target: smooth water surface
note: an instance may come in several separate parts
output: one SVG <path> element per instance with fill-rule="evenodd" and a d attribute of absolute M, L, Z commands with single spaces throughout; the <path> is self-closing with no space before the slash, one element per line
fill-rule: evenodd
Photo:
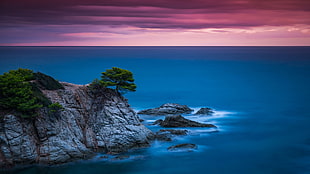
<path fill-rule="evenodd" d="M 54 167 L 38 166 L 14 171 L 14 173 L 83 174 L 93 173 L 110 174 L 172 174 L 205 173 L 274 174 L 305 174 L 310 173 L 310 69 L 310 47 L 0 47 L 0 73 L 19 68 L 27 68 L 42 72 L 52 76 L 59 80 L 80 84 L 87 84 L 96 78 L 100 78 L 100 73 L 114 66 L 127 69 L 133 72 L 138 87 L 137 92 L 125 94 L 134 110 L 156 107 L 168 102 L 185 104 L 197 110 L 200 107 L 212 107 L 217 111 L 215 115 L 210 117 L 205 116 L 197 117 L 189 115 L 187 117 L 193 120 L 212 123 L 218 126 L 219 132 L 215 133 L 210 130 L 198 128 L 190 129 L 190 135 L 179 137 L 171 142 L 153 142 L 152 147 L 129 152 L 130 158 L 122 161 L 103 160 L 99 158 Z M 168 152 L 166 148 L 177 143 L 194 143 L 198 145 L 198 149 L 193 152 Z M 159 118 L 147 116 L 145 125 Z M 160 128 L 155 126 L 147 126 L 154 131 Z"/>

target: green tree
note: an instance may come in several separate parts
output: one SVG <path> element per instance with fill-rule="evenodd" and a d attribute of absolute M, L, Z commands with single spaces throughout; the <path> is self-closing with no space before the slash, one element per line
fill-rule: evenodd
<path fill-rule="evenodd" d="M 21 112 L 23 117 L 29 117 L 34 116 L 35 110 L 42 107 L 42 105 L 38 103 L 36 98 L 33 94 L 32 87 L 29 81 L 34 79 L 34 74 L 31 70 L 25 69 L 19 69 L 17 70 L 12 70 L 7 73 L 0 75 L 0 108 L 9 109 L 13 109 L 20 112 L 20 114 Z"/>
<path fill-rule="evenodd" d="M 114 87 L 115 90 L 120 93 L 125 93 L 129 91 L 136 91 L 136 85 L 134 84 L 133 73 L 128 70 L 123 69 L 115 67 L 114 67 L 111 69 L 106 70 L 106 72 L 102 72 L 101 80 L 100 83 L 106 87 Z"/>

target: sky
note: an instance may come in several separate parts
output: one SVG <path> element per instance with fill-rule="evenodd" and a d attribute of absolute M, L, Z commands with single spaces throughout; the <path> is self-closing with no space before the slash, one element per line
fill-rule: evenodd
<path fill-rule="evenodd" d="M 310 46 L 310 0 L 0 0 L 0 46 Z"/>

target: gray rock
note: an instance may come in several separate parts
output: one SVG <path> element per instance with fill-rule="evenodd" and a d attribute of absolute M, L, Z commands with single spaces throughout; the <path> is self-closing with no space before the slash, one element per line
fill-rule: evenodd
<path fill-rule="evenodd" d="M 187 144 L 180 144 L 168 147 L 167 149 L 170 151 L 176 151 L 180 152 L 178 151 L 185 152 L 190 152 L 198 148 L 197 145 L 193 144 L 185 143 Z"/>
<path fill-rule="evenodd" d="M 159 122 L 160 126 L 165 127 L 216 127 L 215 125 L 211 124 L 206 124 L 193 121 L 185 118 L 180 115 L 172 116 L 166 116 L 164 121 Z"/>
<path fill-rule="evenodd" d="M 180 114 L 188 114 L 192 112 L 193 110 L 188 107 L 189 106 L 184 105 L 169 103 L 165 104 L 164 104 L 157 108 L 150 109 L 139 111 L 138 114 L 149 115 L 168 115 L 173 114 L 171 115 Z"/>
<path fill-rule="evenodd" d="M 172 138 L 177 135 L 179 136 L 180 135 L 187 135 L 188 131 L 186 130 L 180 130 L 167 129 L 163 129 L 159 130 L 157 133 L 156 131 L 155 138 L 156 139 L 160 141 L 172 141 Z"/>
<path fill-rule="evenodd" d="M 195 115 L 211 115 L 215 112 L 214 111 L 213 112 L 211 108 L 202 108 L 196 112 Z"/>
<path fill-rule="evenodd" d="M 44 90 L 42 91 L 51 101 L 60 103 L 65 109 L 58 114 L 58 116 L 49 114 L 47 109 L 41 109 L 35 119 L 24 119 L 11 114 L 7 114 L 0 116 L 0 166 L 3 167 L 14 164 L 31 164 L 35 163 L 48 164 L 56 164 L 68 162 L 78 159 L 88 158 L 98 151 L 109 153 L 119 153 L 135 147 L 144 147 L 149 145 L 149 140 L 153 135 L 151 131 L 141 124 L 135 112 L 129 106 L 125 98 L 124 98 L 112 90 L 104 88 L 101 91 L 94 93 L 86 86 L 70 84 L 71 83 L 62 83 L 65 89 L 53 90 Z"/>
<path fill-rule="evenodd" d="M 161 119 L 157 120 L 151 125 L 159 125 L 164 121 Z"/>
<path fill-rule="evenodd" d="M 167 132 L 156 132 L 155 137 L 156 140 L 163 141 L 172 141 L 172 137 L 171 133 Z"/>
<path fill-rule="evenodd" d="M 169 132 L 170 134 L 177 135 L 187 135 L 188 131 L 186 130 L 182 130 L 168 129 L 162 129 L 157 132 Z"/>

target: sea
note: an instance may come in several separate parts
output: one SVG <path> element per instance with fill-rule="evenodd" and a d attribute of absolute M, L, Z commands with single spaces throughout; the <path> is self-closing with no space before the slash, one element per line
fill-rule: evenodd
<path fill-rule="evenodd" d="M 122 160 L 115 160 L 115 156 L 106 156 L 100 153 L 94 158 L 56 166 L 48 166 L 36 165 L 5 172 L 7 173 L 32 174 L 169 174 L 310 174 L 310 47 L 163 47 L 110 47 L 0 47 L 0 74 L 14 69 L 25 68 L 47 74 L 58 80 L 78 84 L 87 84 L 100 77 L 102 72 L 113 67 L 118 67 L 129 70 L 133 73 L 137 88 L 137 92 L 129 92 L 124 95 L 133 109 L 137 111 L 144 109 L 158 107 L 165 103 L 175 103 L 187 105 L 196 111 L 202 107 L 211 107 L 215 112 L 212 116 L 187 114 L 183 116 L 192 120 L 216 125 L 218 129 L 200 128 L 187 128 L 190 135 L 174 137 L 172 142 L 153 141 L 149 148 L 136 149 L 120 154 L 127 157 Z M 191 143 L 196 144 L 198 148 L 193 151 L 181 151 L 173 152 L 166 150 L 170 146 L 183 143 Z M 154 116 L 140 116 L 145 120 L 143 124 L 155 131 L 161 128 L 150 124 L 162 117 Z"/>

